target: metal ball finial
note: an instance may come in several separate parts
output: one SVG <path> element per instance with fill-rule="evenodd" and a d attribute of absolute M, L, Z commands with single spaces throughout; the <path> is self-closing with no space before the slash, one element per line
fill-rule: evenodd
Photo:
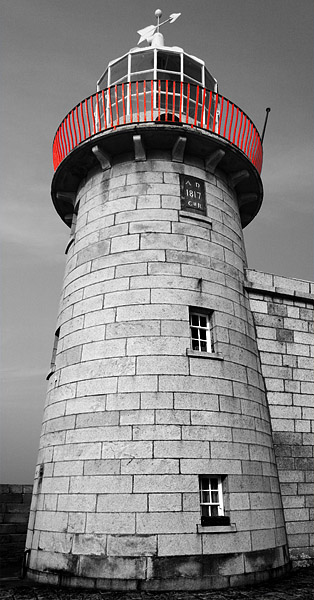
<path fill-rule="evenodd" d="M 157 9 L 155 12 L 155 16 L 158 18 L 160 18 L 162 16 L 162 12 L 161 9 Z"/>

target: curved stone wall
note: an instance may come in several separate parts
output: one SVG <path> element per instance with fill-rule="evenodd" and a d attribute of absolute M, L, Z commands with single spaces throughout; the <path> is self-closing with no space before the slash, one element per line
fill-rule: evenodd
<path fill-rule="evenodd" d="M 156 153 L 141 163 L 126 156 L 106 171 L 94 171 L 82 182 L 76 199 L 79 204 L 75 238 L 69 249 L 58 323 L 59 337 L 54 371 L 49 380 L 28 541 L 30 548 L 29 577 L 53 583 L 123 589 L 200 589 L 252 582 L 281 572 L 288 563 L 285 532 L 269 416 L 248 298 L 243 286 L 246 259 L 236 195 L 221 173 L 212 174 L 203 169 L 203 162 L 187 157 L 184 163 L 174 163 L 166 153 Z M 221 477 L 225 513 L 231 524 L 205 526 L 200 521 L 199 476 Z M 205 181 L 207 216 L 180 210 L 180 173 Z M 208 311 L 212 338 L 212 353 L 192 353 L 188 310 Z"/>

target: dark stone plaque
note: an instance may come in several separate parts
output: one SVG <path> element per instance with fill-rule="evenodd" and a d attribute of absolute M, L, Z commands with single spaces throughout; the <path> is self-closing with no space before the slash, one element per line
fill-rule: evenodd
<path fill-rule="evenodd" d="M 190 176 L 184 175 L 180 175 L 180 182 L 181 204 L 181 210 L 206 215 L 206 208 L 205 187 L 204 182 L 200 179 Z"/>

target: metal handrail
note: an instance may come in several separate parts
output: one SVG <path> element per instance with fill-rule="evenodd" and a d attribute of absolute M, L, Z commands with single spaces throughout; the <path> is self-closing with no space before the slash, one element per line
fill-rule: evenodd
<path fill-rule="evenodd" d="M 175 123 L 210 132 L 225 140 L 242 151 L 260 173 L 262 168 L 263 150 L 260 136 L 254 124 L 238 106 L 223 96 L 200 86 L 185 82 L 166 80 L 140 80 L 111 86 L 88 97 L 74 107 L 63 120 L 56 133 L 53 143 L 53 162 L 55 170 L 68 154 L 83 142 L 104 131 L 113 130 L 123 125 L 146 123 Z"/>

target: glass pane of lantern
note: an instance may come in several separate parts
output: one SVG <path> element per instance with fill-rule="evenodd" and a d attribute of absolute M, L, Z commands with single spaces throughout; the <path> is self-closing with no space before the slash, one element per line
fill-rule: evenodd
<path fill-rule="evenodd" d="M 184 56 L 184 66 L 183 70 L 184 74 L 201 83 L 202 81 L 202 72 L 201 65 L 195 61 L 185 55 Z"/>
<path fill-rule="evenodd" d="M 215 90 L 215 81 L 214 79 L 206 69 L 205 70 L 205 86 L 208 90 L 213 91 Z"/>
<path fill-rule="evenodd" d="M 127 74 L 128 66 L 128 57 L 126 56 L 110 67 L 111 76 L 110 81 L 111 79 L 111 85 L 123 77 Z"/>
<path fill-rule="evenodd" d="M 108 70 L 106 70 L 106 71 L 101 79 L 99 83 L 99 89 L 101 90 L 107 88 L 108 84 Z"/>
<path fill-rule="evenodd" d="M 153 78 L 153 72 L 152 70 L 150 71 L 146 71 L 139 73 L 133 74 L 130 76 L 130 80 L 133 82 L 134 81 L 149 80 L 149 92 L 150 90 L 150 80 L 154 79 Z"/>
<path fill-rule="evenodd" d="M 151 69 L 153 69 L 154 58 L 153 51 L 150 51 L 146 52 L 142 52 L 136 53 L 131 55 L 131 71 L 132 73 L 140 71 L 145 71 Z"/>
<path fill-rule="evenodd" d="M 180 71 L 180 63 L 181 63 L 179 54 L 169 53 L 162 51 L 158 51 L 157 56 L 157 69 L 161 69 L 167 71 Z"/>

